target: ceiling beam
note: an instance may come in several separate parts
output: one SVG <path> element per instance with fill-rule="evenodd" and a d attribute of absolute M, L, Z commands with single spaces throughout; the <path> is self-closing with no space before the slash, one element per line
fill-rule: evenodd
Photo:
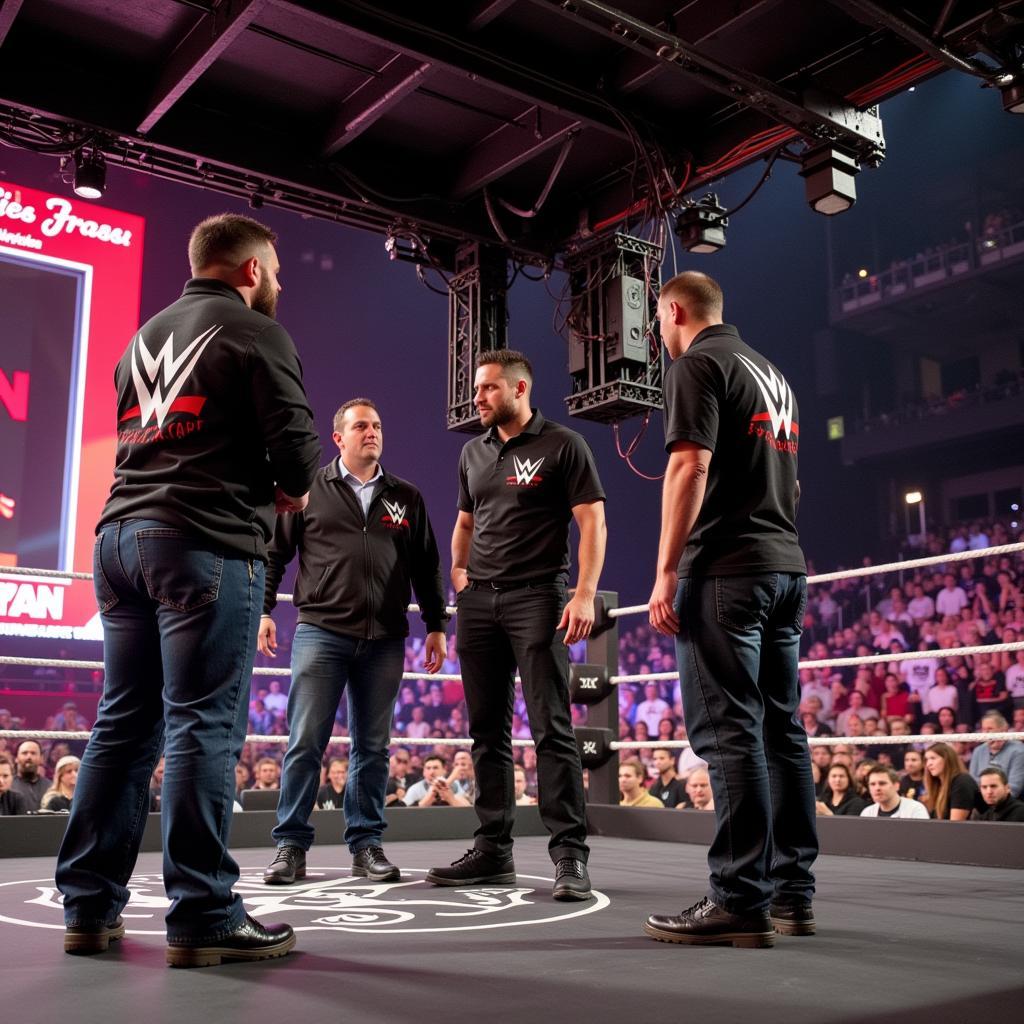
<path fill-rule="evenodd" d="M 400 53 L 393 56 L 381 70 L 378 77 L 368 79 L 346 98 L 336 116 L 333 124 L 324 141 L 323 151 L 325 156 L 331 156 L 352 142 L 431 76 L 434 67 L 429 63 Z"/>
<path fill-rule="evenodd" d="M 2 45 L 23 3 L 23 0 L 0 0 L 0 45 Z"/>
<path fill-rule="evenodd" d="M 467 19 L 466 26 L 468 30 L 475 32 L 485 27 L 501 15 L 517 1 L 515 0 L 478 0 Z"/>
<path fill-rule="evenodd" d="M 581 88 L 554 78 L 549 71 L 528 66 L 523 55 L 506 56 L 430 25 L 387 10 L 384 5 L 367 3 L 362 0 L 273 0 L 276 8 L 345 32 L 362 40 L 393 49 L 442 70 L 490 87 L 498 91 L 573 119 L 625 140 L 629 135 L 611 106 Z"/>
<path fill-rule="evenodd" d="M 469 150 L 450 190 L 455 199 L 464 199 L 562 142 L 569 134 L 582 128 L 581 121 L 545 111 L 534 105 L 509 124 L 503 125 Z"/>
<path fill-rule="evenodd" d="M 208 14 L 204 14 L 179 42 L 164 67 L 157 85 L 137 127 L 139 133 L 148 134 L 158 122 L 240 34 L 254 21 L 269 0 L 224 0 Z"/>

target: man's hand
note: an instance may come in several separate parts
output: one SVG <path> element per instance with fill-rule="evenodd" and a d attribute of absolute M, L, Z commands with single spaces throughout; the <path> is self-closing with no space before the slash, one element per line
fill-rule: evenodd
<path fill-rule="evenodd" d="M 261 616 L 258 633 L 258 651 L 265 656 L 272 658 L 276 658 L 277 641 L 276 640 L 276 628 L 275 624 L 270 616 L 266 615 Z"/>
<path fill-rule="evenodd" d="M 566 605 L 557 628 L 566 630 L 565 637 L 563 642 L 567 646 L 589 637 L 595 621 L 595 607 L 594 596 L 583 593 L 577 590 L 573 597 Z"/>
<path fill-rule="evenodd" d="M 674 609 L 674 604 L 677 587 L 677 579 L 674 571 L 660 571 L 657 577 L 649 601 L 649 620 L 652 627 L 663 635 L 674 636 L 679 632 L 680 623 Z"/>
<path fill-rule="evenodd" d="M 435 673 L 439 671 L 447 654 L 447 645 L 446 634 L 442 631 L 428 633 L 425 640 L 424 651 L 424 668 L 427 673 Z"/>
<path fill-rule="evenodd" d="M 307 507 L 309 495 L 308 492 L 299 497 L 294 497 L 287 494 L 279 487 L 275 485 L 275 510 L 277 514 L 294 513 L 303 511 Z"/>
<path fill-rule="evenodd" d="M 451 581 L 456 593 L 460 593 L 469 583 L 468 571 L 464 568 L 452 568 L 450 575 Z"/>

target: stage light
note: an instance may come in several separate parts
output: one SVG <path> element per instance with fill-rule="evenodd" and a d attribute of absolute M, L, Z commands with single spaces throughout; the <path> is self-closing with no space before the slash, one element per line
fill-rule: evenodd
<path fill-rule="evenodd" d="M 717 195 L 709 192 L 700 201 L 687 203 L 677 217 L 675 228 L 675 232 L 682 246 L 690 252 L 707 254 L 714 253 L 725 247 L 726 243 L 725 229 L 728 225 L 727 211 L 720 206 Z"/>
<path fill-rule="evenodd" d="M 908 505 L 921 503 L 923 497 L 921 491 L 910 491 L 905 494 L 905 500 Z"/>
<path fill-rule="evenodd" d="M 1004 85 L 1000 88 L 1004 109 L 1006 112 L 1014 114 L 1024 114 L 1024 82 L 1016 80 L 1011 83 Z"/>
<path fill-rule="evenodd" d="M 860 268 L 857 273 L 858 278 L 865 279 L 869 276 L 869 271 L 865 268 Z"/>
<path fill-rule="evenodd" d="M 94 149 L 87 155 L 84 150 L 78 152 L 75 156 L 75 164 L 73 190 L 76 195 L 84 199 L 96 200 L 102 197 L 105 189 L 105 161 L 101 152 Z"/>
<path fill-rule="evenodd" d="M 805 180 L 805 188 L 807 201 L 815 211 L 830 216 L 843 212 L 853 206 L 856 200 L 855 176 L 860 169 L 855 157 L 828 145 L 808 151 L 803 158 L 800 174 Z"/>

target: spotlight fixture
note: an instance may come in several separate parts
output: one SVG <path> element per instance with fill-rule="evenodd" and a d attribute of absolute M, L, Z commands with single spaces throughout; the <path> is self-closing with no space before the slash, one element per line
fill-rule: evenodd
<path fill-rule="evenodd" d="M 1018 114 L 1024 114 L 1024 81 L 1016 80 L 1001 87 L 1001 92 L 1004 109 L 1007 113 Z"/>
<path fill-rule="evenodd" d="M 860 169 L 855 158 L 841 150 L 826 145 L 808 151 L 803 157 L 800 175 L 804 177 L 807 201 L 815 211 L 830 216 L 843 212 L 853 206 L 856 200 L 855 176 Z"/>
<path fill-rule="evenodd" d="M 94 149 L 87 154 L 83 149 L 75 154 L 75 165 L 73 183 L 73 192 L 81 198 L 93 200 L 101 198 L 105 190 L 105 178 L 106 174 L 105 161 L 101 151 Z"/>
<path fill-rule="evenodd" d="M 675 232 L 683 247 L 690 252 L 707 254 L 714 253 L 725 247 L 726 243 L 725 230 L 728 226 L 727 211 L 720 206 L 717 194 L 707 193 L 703 198 L 695 202 L 689 200 L 677 217 L 675 228 Z"/>

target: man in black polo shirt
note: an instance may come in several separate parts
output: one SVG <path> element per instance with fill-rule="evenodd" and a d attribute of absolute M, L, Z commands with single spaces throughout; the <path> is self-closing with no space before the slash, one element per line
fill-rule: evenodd
<path fill-rule="evenodd" d="M 457 592 L 457 645 L 470 720 L 477 785 L 476 811 L 480 822 L 473 849 L 450 867 L 432 869 L 427 878 L 436 885 L 509 884 L 515 881 L 511 836 L 515 805 L 511 729 L 515 669 L 518 664 L 537 756 L 539 811 L 550 834 L 549 851 L 557 870 L 553 898 L 565 900 L 590 898 L 582 770 L 572 729 L 568 691 L 568 646 L 589 635 L 594 619 L 594 599 L 605 550 L 604 494 L 590 449 L 577 433 L 548 421 L 529 405 L 533 371 L 525 355 L 509 349 L 483 354 L 475 377 L 475 404 L 486 432 L 465 445 L 460 460 L 459 512 L 452 539 L 452 580 Z M 580 531 L 578 583 L 573 598 L 566 603 L 566 583 L 570 564 L 568 530 L 574 518 Z"/>
<path fill-rule="evenodd" d="M 806 598 L 806 568 L 796 532 L 798 416 L 794 395 L 779 371 L 740 339 L 736 328 L 723 324 L 721 287 L 703 273 L 685 272 L 667 282 L 661 290 L 658 308 L 662 337 L 673 362 L 665 376 L 666 470 L 657 575 L 650 602 L 650 624 L 662 633 L 675 636 L 686 724 L 694 752 L 708 763 L 718 830 L 709 849 L 710 895 L 676 916 L 649 916 L 644 930 L 655 939 L 692 944 L 721 943 L 756 947 L 773 945 L 774 928 L 785 934 L 812 934 L 813 862 L 817 853 L 813 783 L 806 735 L 795 717 L 799 702 L 798 649 Z"/>

